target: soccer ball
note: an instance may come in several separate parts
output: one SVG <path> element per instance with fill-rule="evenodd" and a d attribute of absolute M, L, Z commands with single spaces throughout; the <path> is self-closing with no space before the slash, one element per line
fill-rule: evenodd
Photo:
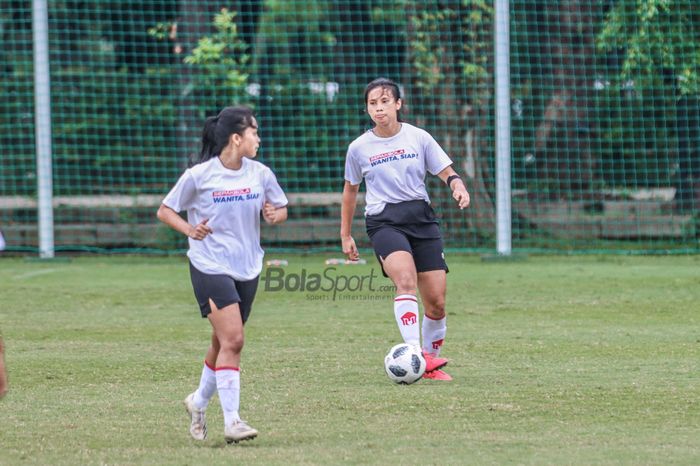
<path fill-rule="evenodd" d="M 419 347 L 404 343 L 400 343 L 391 348 L 385 358 L 385 368 L 388 378 L 397 384 L 412 384 L 421 378 L 425 371 L 426 366 L 426 362 Z"/>

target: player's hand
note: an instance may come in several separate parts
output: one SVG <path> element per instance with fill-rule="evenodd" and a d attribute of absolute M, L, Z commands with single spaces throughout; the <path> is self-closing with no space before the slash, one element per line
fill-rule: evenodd
<path fill-rule="evenodd" d="M 207 225 L 209 219 L 205 219 L 195 227 L 191 227 L 190 231 L 188 233 L 188 237 L 197 240 L 203 240 L 208 234 L 213 234 L 213 230 Z"/>
<path fill-rule="evenodd" d="M 453 197 L 457 202 L 460 209 L 463 209 L 468 207 L 470 203 L 470 196 L 462 182 L 459 182 L 452 193 Z"/>
<path fill-rule="evenodd" d="M 341 237 L 342 245 L 342 251 L 346 256 L 348 260 L 355 261 L 359 260 L 359 253 L 356 246 L 355 242 L 351 235 L 347 237 Z"/>
<path fill-rule="evenodd" d="M 276 223 L 276 208 L 270 203 L 266 202 L 263 207 L 262 214 L 264 219 L 268 224 L 272 224 Z"/>

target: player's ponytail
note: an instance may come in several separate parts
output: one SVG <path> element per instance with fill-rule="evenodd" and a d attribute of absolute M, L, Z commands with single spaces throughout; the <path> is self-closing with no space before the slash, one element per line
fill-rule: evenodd
<path fill-rule="evenodd" d="M 202 133 L 202 147 L 200 153 L 192 156 L 190 162 L 190 166 L 192 166 L 210 159 L 216 155 L 217 153 L 215 145 L 215 133 L 218 120 L 218 116 L 211 116 L 206 119 Z"/>
<path fill-rule="evenodd" d="M 226 107 L 216 116 L 208 117 L 205 122 L 202 133 L 202 145 L 200 153 L 195 155 L 191 158 L 189 166 L 199 164 L 219 155 L 224 148 L 229 143 L 229 139 L 232 134 L 237 134 L 242 135 L 245 130 L 253 125 L 254 112 L 249 107 L 241 106 L 234 107 Z"/>

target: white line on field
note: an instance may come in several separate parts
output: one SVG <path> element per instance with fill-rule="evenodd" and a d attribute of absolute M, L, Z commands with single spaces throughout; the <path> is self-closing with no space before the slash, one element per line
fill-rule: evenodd
<path fill-rule="evenodd" d="M 59 271 L 59 269 L 46 269 L 29 272 L 19 275 L 15 276 L 14 279 L 17 280 L 21 280 L 34 277 L 51 273 Z"/>

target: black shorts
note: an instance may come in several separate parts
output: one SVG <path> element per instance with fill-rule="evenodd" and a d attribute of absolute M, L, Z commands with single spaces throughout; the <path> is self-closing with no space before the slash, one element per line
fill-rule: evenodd
<path fill-rule="evenodd" d="M 212 311 L 209 301 L 210 298 L 219 309 L 220 309 L 238 302 L 243 323 L 247 321 L 251 311 L 253 302 L 257 291 L 259 277 L 247 281 L 235 280 L 231 276 L 220 274 L 212 275 L 203 273 L 190 263 L 190 272 L 191 280 L 195 296 L 200 308 L 201 316 L 205 319 Z"/>
<path fill-rule="evenodd" d="M 436 217 L 433 210 L 428 203 L 422 200 L 417 200 L 393 204 L 387 204 L 380 214 L 366 216 L 366 223 L 367 232 L 380 265 L 385 258 L 390 254 L 397 251 L 406 251 L 412 254 L 417 272 L 425 272 L 435 270 L 443 270 L 450 272 L 444 258 L 443 242 Z M 382 266 L 382 273 L 386 275 Z"/>

